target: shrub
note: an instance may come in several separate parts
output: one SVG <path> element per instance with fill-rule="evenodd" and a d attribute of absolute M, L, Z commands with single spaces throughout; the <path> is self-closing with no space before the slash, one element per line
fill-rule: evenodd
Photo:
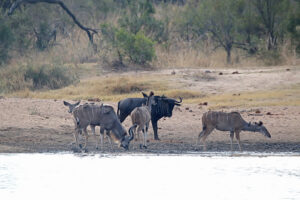
<path fill-rule="evenodd" d="M 78 79 L 76 75 L 70 71 L 68 67 L 56 65 L 49 65 L 33 66 L 29 65 L 26 69 L 24 76 L 25 77 L 25 81 L 32 81 L 32 90 L 45 88 L 52 89 L 58 89 L 65 86 L 69 85 L 77 81 L 77 79 Z"/>
<path fill-rule="evenodd" d="M 131 59 L 134 63 L 141 64 L 145 64 L 149 61 L 153 61 L 151 60 L 155 57 L 154 42 L 150 40 L 152 39 L 147 38 L 143 33 L 139 32 L 135 35 L 134 40 L 133 47 L 130 57 L 131 55 Z"/>
<path fill-rule="evenodd" d="M 134 63 L 142 65 L 146 64 L 147 62 L 151 62 L 155 55 L 154 42 L 150 39 L 145 36 L 142 32 L 138 32 L 136 35 L 130 33 L 123 29 L 121 29 L 117 32 L 116 36 L 119 49 L 121 49 L 124 55 L 125 55 Z"/>
<path fill-rule="evenodd" d="M 54 65 L 29 65 L 18 67 L 12 67 L 0 70 L 0 92 L 11 92 L 26 89 L 34 90 L 41 89 L 58 89 L 69 85 L 78 82 L 78 78 L 76 74 L 66 66 L 62 66 L 53 64 Z"/>

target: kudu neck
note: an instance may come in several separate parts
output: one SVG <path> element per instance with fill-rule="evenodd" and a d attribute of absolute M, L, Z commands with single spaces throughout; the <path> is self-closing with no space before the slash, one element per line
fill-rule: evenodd
<path fill-rule="evenodd" d="M 245 123 L 245 124 L 242 130 L 247 131 L 253 132 L 257 132 L 258 130 L 257 129 L 257 125 L 253 124 Z"/>

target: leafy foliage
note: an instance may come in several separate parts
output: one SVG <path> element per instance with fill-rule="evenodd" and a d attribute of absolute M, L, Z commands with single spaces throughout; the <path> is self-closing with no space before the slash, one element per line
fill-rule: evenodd
<path fill-rule="evenodd" d="M 14 39 L 13 35 L 11 30 L 5 21 L 0 18 L 0 66 L 6 62 L 9 58 L 10 57 L 9 52 L 11 46 L 13 45 Z"/>
<path fill-rule="evenodd" d="M 209 52 L 213 52 L 218 47 L 226 51 L 228 64 L 232 61 L 231 54 L 234 49 L 244 49 L 245 55 L 259 58 L 263 55 L 272 58 L 276 55 L 280 55 L 280 47 L 291 40 L 291 51 L 300 53 L 299 18 L 300 1 L 291 0 L 163 0 L 100 0 L 63 0 L 64 4 L 73 12 L 82 24 L 92 28 L 101 26 L 101 34 L 94 35 L 94 41 L 107 49 L 98 49 L 98 55 L 103 56 L 107 51 L 109 57 L 117 58 L 119 63 L 132 62 L 141 65 L 151 62 L 156 54 L 155 49 L 180 52 L 184 51 L 182 43 L 190 45 L 188 47 L 194 51 L 205 51 L 209 45 Z M 22 4 L 11 16 L 7 16 L 8 10 L 16 0 L 1 0 L 0 5 L 0 65 L 5 66 L 12 58 L 23 59 L 32 54 L 48 52 L 59 47 L 63 51 L 78 51 L 71 56 L 76 58 L 82 49 L 89 48 L 83 32 L 75 26 L 73 21 L 60 6 L 45 3 L 31 4 Z M 83 48 L 75 47 L 77 43 L 87 46 Z"/>

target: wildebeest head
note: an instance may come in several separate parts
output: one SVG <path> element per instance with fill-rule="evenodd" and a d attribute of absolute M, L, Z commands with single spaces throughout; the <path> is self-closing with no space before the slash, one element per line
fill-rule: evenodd
<path fill-rule="evenodd" d="M 121 140 L 120 146 L 124 148 L 126 150 L 128 150 L 130 142 L 134 139 L 133 129 L 136 128 L 137 125 L 134 125 L 130 127 L 128 131 L 129 135 L 129 136 L 122 137 L 124 138 Z"/>
<path fill-rule="evenodd" d="M 152 108 L 154 112 L 152 112 L 152 116 L 155 116 L 160 119 L 162 117 L 170 117 L 172 116 L 172 112 L 175 105 L 178 106 L 180 106 L 183 98 L 179 97 L 180 101 L 176 101 L 178 100 L 172 98 L 168 98 L 163 95 L 164 96 L 155 96 L 155 100 L 157 103 L 156 105 L 152 107 Z"/>
<path fill-rule="evenodd" d="M 72 113 L 75 107 L 76 108 L 80 103 L 80 101 L 79 101 L 74 104 L 68 103 L 70 102 L 63 101 L 63 102 L 66 107 L 67 105 L 69 109 L 68 112 L 71 113 Z"/>

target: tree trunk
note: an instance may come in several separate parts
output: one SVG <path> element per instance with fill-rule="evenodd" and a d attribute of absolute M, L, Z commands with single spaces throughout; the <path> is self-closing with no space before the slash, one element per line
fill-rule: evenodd
<path fill-rule="evenodd" d="M 226 58 L 227 64 L 231 64 L 231 55 L 232 45 L 230 44 L 228 44 L 225 49 L 227 54 L 227 60 Z"/>
<path fill-rule="evenodd" d="M 274 36 L 274 35 L 271 31 L 268 35 L 267 50 L 271 50 L 275 49 L 277 44 L 276 43 L 276 36 Z"/>

